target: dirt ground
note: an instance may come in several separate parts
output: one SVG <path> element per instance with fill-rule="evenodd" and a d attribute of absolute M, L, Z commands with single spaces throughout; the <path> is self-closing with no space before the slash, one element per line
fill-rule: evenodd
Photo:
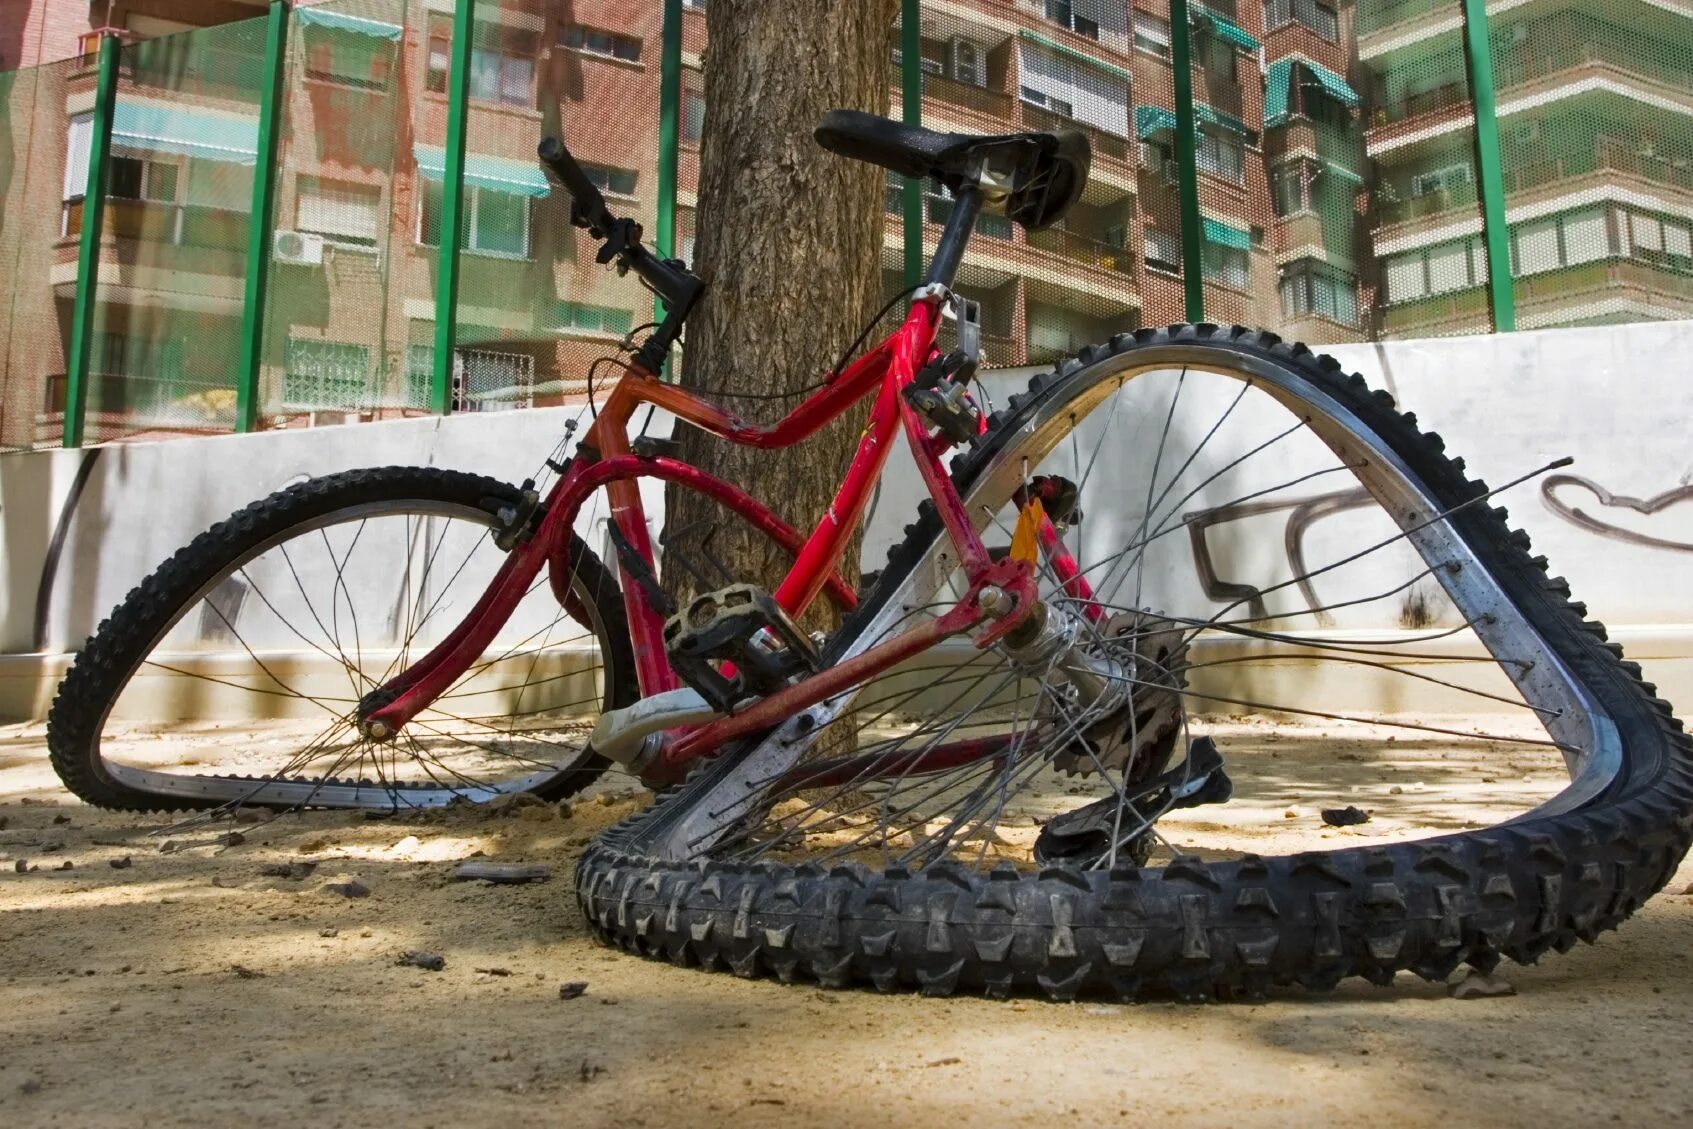
<path fill-rule="evenodd" d="M 1517 995 L 1463 1002 L 1406 974 L 1385 990 L 1354 981 L 1326 998 L 1291 989 L 1257 1005 L 1065 1004 L 835 992 L 684 970 L 604 949 L 589 939 L 569 892 L 574 859 L 589 837 L 638 802 L 628 780 L 607 779 L 562 818 L 551 808 L 488 819 L 481 812 L 379 820 L 320 813 L 172 831 L 170 819 L 98 813 L 63 793 L 45 764 L 39 727 L 0 727 L 0 1125 L 684 1125 L 979 1126 L 1073 1124 L 1443 1126 L 1686 1125 L 1693 1116 L 1693 981 L 1687 961 L 1693 925 L 1693 864 L 1619 933 L 1533 968 L 1502 967 Z M 1242 723 L 1221 739 L 1240 798 L 1224 807 L 1197 809 L 1170 833 L 1268 853 L 1494 821 L 1556 790 L 1558 765 L 1514 747 L 1459 750 L 1436 738 L 1368 748 L 1361 732 L 1280 732 Z M 474 855 L 550 866 L 550 880 L 520 887 L 453 881 L 453 865 Z M 1317 811 L 1350 803 L 1377 812 L 1370 824 L 1325 829 Z M 443 955 L 440 972 L 395 964 L 408 949 Z M 262 873 L 288 863 L 316 863 L 299 878 Z M 563 1000 L 560 985 L 582 981 L 585 993 Z M 352 881 L 369 893 L 351 898 L 333 888 Z"/>

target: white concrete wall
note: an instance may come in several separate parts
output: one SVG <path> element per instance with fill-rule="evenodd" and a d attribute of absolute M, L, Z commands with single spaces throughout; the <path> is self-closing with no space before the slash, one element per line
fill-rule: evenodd
<path fill-rule="evenodd" d="M 1590 606 L 1665 685 L 1672 699 L 1693 700 L 1693 445 L 1687 437 L 1693 402 L 1693 321 L 1333 348 L 1329 350 L 1446 437 L 1448 450 L 1466 457 L 1471 473 L 1497 485 L 1566 454 L 1576 459 L 1555 489 L 1538 479 L 1499 498 Z M 420 464 L 466 469 L 514 482 L 534 473 L 579 409 L 551 409 L 110 447 L 92 451 L 0 455 L 0 716 L 38 713 L 63 659 L 145 573 L 204 528 L 254 499 L 310 475 L 361 466 Z M 1278 516 L 1212 535 L 1231 578 L 1266 587 L 1287 574 Z M 897 452 L 866 535 L 865 562 L 873 569 L 914 511 L 921 489 L 904 449 Z M 1152 567 L 1147 603 L 1190 610 L 1202 601 L 1185 538 L 1171 537 Z M 1124 417 L 1105 445 L 1110 481 L 1145 481 L 1148 420 Z M 1398 628 L 1401 608 L 1380 604 L 1350 612 L 1340 627 Z M 63 546 L 43 601 L 43 573 L 50 542 L 62 522 Z M 1019 387 L 1026 376 L 1006 372 L 989 382 L 998 399 Z M 1138 491 L 1126 487 L 1119 523 L 1138 521 Z M 75 506 L 66 507 L 79 466 L 96 458 Z M 1338 551 L 1323 540 L 1340 534 L 1313 526 L 1314 554 Z M 654 528 L 662 522 L 662 490 L 647 491 Z M 1201 421 L 1212 408 L 1197 398 L 1181 407 Z M 598 548 L 603 540 L 588 529 L 602 511 L 584 515 L 584 534 Z M 1101 522 L 1088 535 L 1105 538 L 1123 531 Z M 1409 564 L 1383 564 L 1383 576 Z M 1292 462 L 1317 455 L 1295 451 Z"/>

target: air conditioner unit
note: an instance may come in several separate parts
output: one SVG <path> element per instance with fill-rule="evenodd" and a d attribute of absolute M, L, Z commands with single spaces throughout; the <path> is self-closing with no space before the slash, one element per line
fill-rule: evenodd
<path fill-rule="evenodd" d="M 1180 183 L 1180 170 L 1178 162 L 1174 159 L 1165 159 L 1162 165 L 1162 178 L 1165 184 L 1175 185 Z"/>
<path fill-rule="evenodd" d="M 273 256 L 276 262 L 294 265 L 316 266 L 322 264 L 324 255 L 324 239 L 319 235 L 286 230 L 274 232 L 273 243 Z"/>

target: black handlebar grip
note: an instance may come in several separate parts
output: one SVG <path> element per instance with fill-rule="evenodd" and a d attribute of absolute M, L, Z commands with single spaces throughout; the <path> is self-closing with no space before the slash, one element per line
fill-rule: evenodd
<path fill-rule="evenodd" d="M 574 200 L 576 213 L 591 227 L 602 233 L 609 231 L 613 220 L 601 192 L 588 178 L 560 139 L 549 137 L 542 140 L 538 147 L 538 155 L 542 164 L 552 172 Z"/>

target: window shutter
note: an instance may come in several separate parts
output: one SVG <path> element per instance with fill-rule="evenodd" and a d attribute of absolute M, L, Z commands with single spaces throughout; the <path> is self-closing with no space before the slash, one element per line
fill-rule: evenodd
<path fill-rule="evenodd" d="M 64 201 L 82 197 L 86 190 L 93 124 L 91 115 L 79 115 L 70 121 L 67 136 L 67 150 L 63 196 Z"/>

